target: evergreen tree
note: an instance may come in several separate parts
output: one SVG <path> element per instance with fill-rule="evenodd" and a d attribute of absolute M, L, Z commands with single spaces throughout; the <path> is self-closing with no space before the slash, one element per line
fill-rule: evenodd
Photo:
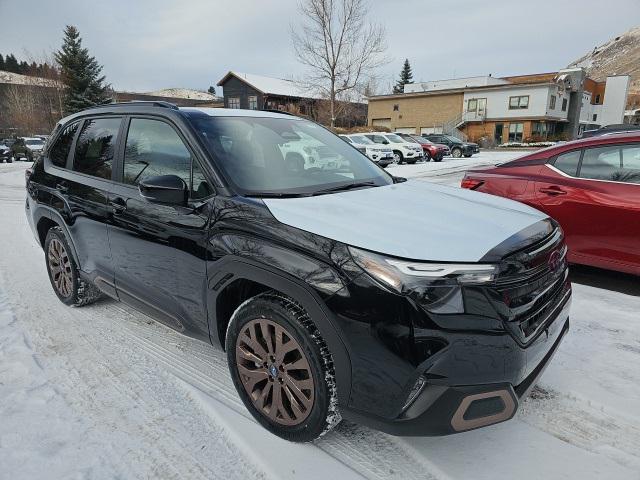
<path fill-rule="evenodd" d="M 64 110 L 67 115 L 92 106 L 108 103 L 112 101 L 109 94 L 109 86 L 105 84 L 105 77 L 101 74 L 102 68 L 93 56 L 89 54 L 88 49 L 82 47 L 82 40 L 77 29 L 73 26 L 66 26 L 64 34 L 65 34 L 62 47 L 54 56 L 59 65 L 63 82 L 66 88 L 64 103 Z"/>
<path fill-rule="evenodd" d="M 4 58 L 2 54 L 0 54 L 0 70 L 5 70 L 5 63 Z"/>
<path fill-rule="evenodd" d="M 19 67 L 18 61 L 17 60 L 13 54 L 10 54 L 6 56 L 5 61 L 5 65 L 6 71 L 12 72 L 14 73 L 18 73 Z"/>
<path fill-rule="evenodd" d="M 393 93 L 404 93 L 404 85 L 408 84 L 413 82 L 413 77 L 411 67 L 408 59 L 405 60 L 403 67 L 401 71 L 400 76 L 393 89 Z"/>
<path fill-rule="evenodd" d="M 214 86 L 210 86 L 208 90 L 208 94 L 209 93 L 212 95 L 216 95 L 216 91 Z"/>

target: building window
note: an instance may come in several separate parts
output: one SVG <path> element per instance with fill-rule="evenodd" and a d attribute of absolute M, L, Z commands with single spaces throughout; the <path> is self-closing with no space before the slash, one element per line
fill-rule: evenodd
<path fill-rule="evenodd" d="M 399 111 L 399 104 L 394 104 L 393 107 L 393 111 Z"/>
<path fill-rule="evenodd" d="M 599 104 L 600 102 L 600 94 L 597 94 L 595 98 L 595 104 Z"/>
<path fill-rule="evenodd" d="M 563 99 L 562 102 L 562 112 L 567 111 L 567 107 L 568 103 L 567 99 Z"/>
<path fill-rule="evenodd" d="M 556 99 L 557 99 L 556 95 L 551 95 L 550 100 L 550 107 L 549 105 L 550 110 L 554 110 L 556 107 Z"/>
<path fill-rule="evenodd" d="M 228 108 L 233 109 L 239 109 L 240 107 L 240 101 L 239 97 L 232 97 L 228 98 Z"/>
<path fill-rule="evenodd" d="M 258 103 L 257 96 L 249 96 L 248 99 L 248 106 L 250 110 L 257 110 L 258 108 Z"/>
<path fill-rule="evenodd" d="M 509 126 L 509 142 L 521 142 L 523 138 L 523 123 L 511 123 Z"/>
<path fill-rule="evenodd" d="M 529 96 L 527 95 L 525 96 L 513 96 L 509 98 L 509 109 L 527 109 L 529 104 Z"/>
<path fill-rule="evenodd" d="M 597 119 L 597 114 L 593 114 L 592 121 L 594 121 L 594 123 Z"/>
<path fill-rule="evenodd" d="M 477 99 L 469 99 L 467 102 L 467 111 L 472 112 L 476 112 L 477 110 Z"/>

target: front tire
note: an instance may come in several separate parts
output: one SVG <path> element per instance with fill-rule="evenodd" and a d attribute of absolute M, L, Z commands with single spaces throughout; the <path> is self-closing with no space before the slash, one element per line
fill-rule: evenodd
<path fill-rule="evenodd" d="M 63 232 L 60 227 L 52 227 L 47 234 L 44 247 L 46 260 L 46 265 L 52 287 L 61 302 L 70 306 L 83 306 L 92 303 L 101 297 L 101 292 L 92 284 L 80 278 L 77 266 L 71 254 L 71 250 Z"/>
<path fill-rule="evenodd" d="M 399 151 L 393 151 L 393 156 L 394 162 L 395 164 L 399 164 L 403 163 L 404 159 L 404 158 L 401 152 Z"/>
<path fill-rule="evenodd" d="M 284 439 L 295 442 L 311 442 L 332 429 L 341 420 L 337 408 L 337 397 L 332 356 L 306 311 L 293 300 L 274 292 L 266 292 L 245 302 L 235 311 L 228 326 L 225 343 L 230 372 L 236 388 L 247 409 L 260 424 L 272 433 Z"/>
<path fill-rule="evenodd" d="M 461 149 L 456 147 L 457 148 L 453 148 L 451 152 L 453 157 L 456 158 L 460 158 L 462 155 L 462 151 Z"/>

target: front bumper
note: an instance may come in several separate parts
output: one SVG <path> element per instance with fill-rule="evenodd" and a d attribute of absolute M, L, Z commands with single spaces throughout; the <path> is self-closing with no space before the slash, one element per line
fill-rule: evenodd
<path fill-rule="evenodd" d="M 570 301 L 567 301 L 560 309 L 555 321 L 550 324 L 545 333 L 535 343 L 534 349 L 539 354 L 542 348 L 544 353 L 537 364 L 519 384 L 504 382 L 470 385 L 447 385 L 435 380 L 428 380 L 422 390 L 402 413 L 394 419 L 383 418 L 347 408 L 342 411 L 344 417 L 358 423 L 366 425 L 392 435 L 407 436 L 441 436 L 467 431 L 507 421 L 515 415 L 520 402 L 527 396 L 551 360 L 569 329 L 569 319 L 568 314 Z"/>

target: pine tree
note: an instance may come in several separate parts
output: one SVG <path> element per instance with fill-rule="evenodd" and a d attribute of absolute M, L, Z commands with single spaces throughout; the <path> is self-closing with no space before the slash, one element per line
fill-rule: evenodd
<path fill-rule="evenodd" d="M 411 67 L 408 59 L 405 60 L 403 67 L 401 71 L 399 79 L 393 89 L 393 93 L 404 93 L 404 85 L 408 84 L 413 82 L 413 77 Z"/>
<path fill-rule="evenodd" d="M 214 86 L 210 86 L 208 90 L 208 94 L 209 93 L 212 95 L 216 95 L 216 91 Z"/>
<path fill-rule="evenodd" d="M 5 70 L 5 62 L 4 58 L 1 53 L 0 56 L 0 70 Z"/>
<path fill-rule="evenodd" d="M 5 61 L 5 65 L 6 71 L 14 73 L 18 73 L 19 68 L 19 64 L 17 60 L 13 54 L 10 54 L 6 56 Z"/>
<path fill-rule="evenodd" d="M 108 103 L 112 101 L 109 94 L 109 86 L 105 84 L 105 77 L 101 74 L 102 68 L 93 56 L 89 54 L 88 49 L 82 47 L 82 40 L 77 29 L 73 26 L 66 26 L 64 34 L 65 34 L 62 47 L 54 56 L 59 65 L 63 82 L 66 88 L 64 103 L 64 110 L 67 115 L 92 106 Z"/>

